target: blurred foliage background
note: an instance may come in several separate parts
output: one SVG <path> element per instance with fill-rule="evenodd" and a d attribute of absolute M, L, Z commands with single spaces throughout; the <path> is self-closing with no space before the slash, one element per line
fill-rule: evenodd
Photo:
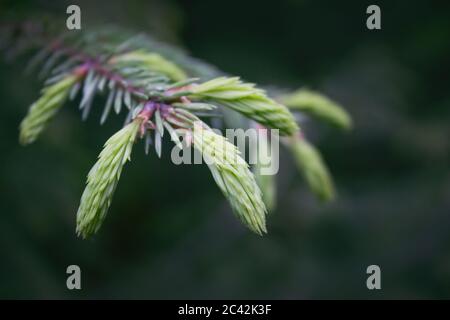
<path fill-rule="evenodd" d="M 355 128 L 351 133 L 338 132 L 324 125 L 307 122 L 303 126 L 309 137 L 319 146 L 334 175 L 339 196 L 332 204 L 319 204 L 307 189 L 287 152 L 281 159 L 278 208 L 268 219 L 269 234 L 262 238 L 250 233 L 237 220 L 204 166 L 173 166 L 167 152 L 160 161 L 153 153 L 147 157 L 139 146 L 125 170 L 105 224 L 97 236 L 84 241 L 75 237 L 75 216 L 87 174 L 104 142 L 123 122 L 118 117 L 101 128 L 95 115 L 83 123 L 74 105 L 65 108 L 37 143 L 25 148 L 18 145 L 18 125 L 28 107 L 38 96 L 40 84 L 36 77 L 23 75 L 24 60 L 0 62 L 0 298 L 254 298 L 295 299 L 316 298 L 450 298 L 450 125 L 450 6 L 448 1 L 376 1 L 382 12 L 382 31 L 366 30 L 366 1 L 212 1 L 43 1 L 1 1 L 0 12 L 25 16 L 29 13 L 48 12 L 64 15 L 66 6 L 77 2 L 82 8 L 82 23 L 109 23 L 146 32 L 182 47 L 227 72 L 261 84 L 294 89 L 304 85 L 323 92 L 344 105 L 354 118 Z M 366 267 L 372 264 L 380 265 L 382 272 L 382 291 L 369 291 L 366 287 Z M 78 264 L 82 271 L 82 291 L 66 290 L 66 266 Z"/>

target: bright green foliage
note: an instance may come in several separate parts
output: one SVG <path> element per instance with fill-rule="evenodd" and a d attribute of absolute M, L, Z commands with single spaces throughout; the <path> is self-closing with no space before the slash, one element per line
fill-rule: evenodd
<path fill-rule="evenodd" d="M 318 150 L 302 137 L 293 137 L 289 139 L 289 145 L 298 167 L 310 188 L 321 201 L 328 201 L 333 199 L 335 194 L 332 179 L 326 166 Z"/>
<path fill-rule="evenodd" d="M 338 127 L 345 129 L 350 129 L 352 126 L 351 118 L 345 110 L 338 104 L 321 94 L 307 89 L 301 89 L 290 94 L 280 97 L 279 100 L 292 110 L 297 110 L 326 121 Z"/>
<path fill-rule="evenodd" d="M 175 64 L 156 53 L 151 53 L 144 50 L 135 50 L 137 51 L 128 52 L 114 57 L 111 62 L 115 64 L 126 63 L 134 63 L 141 68 L 145 67 L 153 71 L 158 72 L 167 76 L 173 80 L 178 81 L 186 79 L 187 77 L 186 73 Z"/>
<path fill-rule="evenodd" d="M 77 234 L 84 238 L 96 232 L 100 227 L 106 215 L 108 209 L 111 203 L 112 197 L 120 177 L 122 169 L 126 161 L 129 160 L 132 149 L 141 122 L 139 117 L 112 136 L 107 140 L 97 162 L 89 172 L 87 180 L 87 185 L 83 193 L 77 215 Z"/>
<path fill-rule="evenodd" d="M 77 80 L 77 76 L 73 75 L 68 75 L 67 77 L 52 85 L 43 89 L 42 95 L 30 108 L 27 115 L 20 124 L 20 131 L 19 140 L 21 144 L 26 145 L 34 142 L 51 119 L 57 112 L 66 100 L 72 86 Z"/>
<path fill-rule="evenodd" d="M 215 133 L 205 126 L 196 123 L 193 132 L 193 140 L 194 146 L 202 155 L 208 165 L 217 184 L 232 206 L 233 210 L 240 220 L 248 226 L 253 231 L 260 235 L 266 232 L 266 225 L 265 221 L 266 209 L 262 199 L 261 192 L 245 160 L 241 158 L 239 150 L 224 137 Z"/>
<path fill-rule="evenodd" d="M 189 97 L 195 100 L 209 101 L 235 110 L 265 126 L 270 128 L 279 129 L 281 135 L 291 135 L 298 131 L 298 126 L 293 116 L 286 107 L 269 98 L 263 90 L 256 88 L 254 84 L 244 83 L 237 77 L 220 77 L 192 87 Z"/>
<path fill-rule="evenodd" d="M 351 127 L 351 119 L 338 105 L 317 93 L 303 90 L 278 98 L 279 103 L 269 98 L 265 91 L 252 84 L 243 82 L 237 77 L 220 77 L 222 73 L 212 66 L 188 56 L 184 52 L 156 41 L 145 35 L 133 36 L 119 29 L 101 28 L 97 31 L 79 32 L 47 40 L 40 44 L 42 48 L 30 62 L 30 69 L 42 65 L 39 75 L 46 78 L 46 84 L 53 83 L 45 88 L 40 99 L 33 104 L 20 126 L 20 143 L 27 144 L 33 142 L 67 99 L 78 100 L 83 119 L 87 119 L 93 108 L 102 108 L 100 123 L 107 121 L 110 114 L 126 114 L 124 121 L 125 126 L 106 142 L 97 162 L 90 171 L 77 214 L 77 234 L 85 238 L 97 231 L 104 220 L 123 167 L 138 136 L 144 138 L 146 153 L 153 144 L 156 153 L 160 158 L 162 150 L 162 139 L 171 139 L 176 145 L 181 146 L 183 138 L 201 152 L 211 171 L 215 181 L 231 205 L 236 215 L 253 231 L 259 234 L 266 233 L 266 207 L 273 208 L 276 200 L 275 175 L 263 175 L 259 164 L 254 167 L 255 177 L 235 146 L 202 122 L 201 117 L 222 117 L 227 127 L 247 127 L 252 119 L 267 129 L 277 129 L 294 154 L 299 167 L 313 191 L 323 200 L 331 199 L 334 193 L 331 179 L 318 151 L 311 145 L 299 137 L 299 127 L 289 109 L 307 113 L 345 128 Z M 100 93 L 106 98 L 103 106 L 93 102 Z M 268 148 L 272 140 L 259 142 L 259 147 Z M 257 159 L 268 152 L 259 152 Z"/>

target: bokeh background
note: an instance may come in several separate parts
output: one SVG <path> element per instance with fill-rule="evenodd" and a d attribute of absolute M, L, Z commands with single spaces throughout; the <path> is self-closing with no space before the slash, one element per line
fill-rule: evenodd
<path fill-rule="evenodd" d="M 97 236 L 84 241 L 75 237 L 75 216 L 87 172 L 95 160 L 102 144 L 123 122 L 117 117 L 101 128 L 94 116 L 84 123 L 73 104 L 62 111 L 37 143 L 25 148 L 18 146 L 18 125 L 30 104 L 38 95 L 40 84 L 36 77 L 23 75 L 24 60 L 0 63 L 0 298 L 119 298 L 188 299 L 203 298 L 328 299 L 450 298 L 450 93 L 450 6 L 448 1 L 275 1 L 150 1 L 128 0 L 124 1 L 1 1 L 0 11 L 21 14 L 47 12 L 64 15 L 68 4 L 78 3 L 82 10 L 82 23 L 108 23 L 147 32 L 181 47 L 227 72 L 261 84 L 293 89 L 305 86 L 322 91 L 345 106 L 354 118 L 355 126 L 351 133 L 343 133 L 314 122 L 304 123 L 305 131 L 319 147 L 334 175 L 339 197 L 331 204 L 319 204 L 307 189 L 288 154 L 283 154 L 278 178 L 279 196 L 278 209 L 268 217 L 269 234 L 262 238 L 250 233 L 236 219 L 204 166 L 173 166 L 166 152 L 161 161 L 153 154 L 146 157 L 138 146 L 122 177 L 106 222 Z M 368 31 L 365 26 L 367 5 L 379 4 L 382 11 L 382 31 Z M 380 265 L 382 273 L 382 290 L 370 292 L 366 287 L 366 267 L 372 264 Z M 82 268 L 82 291 L 66 290 L 66 266 L 76 264 Z"/>

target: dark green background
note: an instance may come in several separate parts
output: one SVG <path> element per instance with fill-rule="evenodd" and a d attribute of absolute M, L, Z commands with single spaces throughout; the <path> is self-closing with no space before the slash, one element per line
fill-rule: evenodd
<path fill-rule="evenodd" d="M 0 63 L 0 298 L 287 298 L 450 298 L 450 126 L 450 7 L 448 1 L 250 1 L 133 1 L 2 1 L 0 11 L 15 14 L 44 11 L 63 15 L 68 4 L 78 3 L 82 10 L 82 23 L 111 23 L 155 34 L 160 38 L 186 48 L 195 56 L 210 62 L 227 72 L 261 84 L 294 89 L 305 85 L 322 91 L 344 105 L 354 117 L 355 127 L 351 133 L 342 133 L 312 121 L 304 124 L 306 132 L 322 151 L 334 175 L 339 195 L 334 203 L 321 206 L 307 190 L 288 154 L 283 154 L 279 179 L 279 207 L 268 219 L 269 234 L 262 238 L 250 233 L 233 216 L 206 168 L 202 166 L 174 166 L 166 152 L 161 161 L 153 154 L 146 157 L 141 146 L 136 147 L 132 161 L 125 169 L 106 222 L 97 236 L 84 241 L 75 237 L 75 215 L 88 171 L 94 162 L 103 142 L 121 125 L 122 119 L 116 118 L 100 128 L 97 115 L 82 123 L 74 104 L 62 111 L 37 143 L 25 148 L 17 145 L 18 125 L 30 104 L 38 95 L 40 84 L 36 77 L 23 75 L 24 60 Z M 365 26 L 367 4 L 379 4 L 382 11 L 382 31 L 368 31 Z M 366 289 L 366 267 L 372 264 L 380 265 L 382 272 L 382 290 L 376 292 Z M 82 291 L 66 290 L 66 266 L 76 264 L 82 268 Z"/>

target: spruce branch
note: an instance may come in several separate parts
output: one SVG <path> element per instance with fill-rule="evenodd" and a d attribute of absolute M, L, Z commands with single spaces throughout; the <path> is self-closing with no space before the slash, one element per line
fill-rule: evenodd
<path fill-rule="evenodd" d="M 201 118 L 223 116 L 225 121 L 234 120 L 227 125 L 246 127 L 254 120 L 265 128 L 278 129 L 292 152 L 298 165 L 311 189 L 323 200 L 331 199 L 335 195 L 331 178 L 318 151 L 300 136 L 299 129 L 294 117 L 289 110 L 305 112 L 345 128 L 351 127 L 351 119 L 340 106 L 317 93 L 303 90 L 279 97 L 276 102 L 263 90 L 250 83 L 245 83 L 237 77 L 224 77 L 216 68 L 189 56 L 181 50 L 159 42 L 146 35 L 133 36 L 119 28 L 101 28 L 88 32 L 66 33 L 57 37 L 48 34 L 27 36 L 15 52 L 38 45 L 44 46 L 30 62 L 30 71 L 41 65 L 40 76 L 45 79 L 45 87 L 40 98 L 32 105 L 20 126 L 20 143 L 25 144 L 33 143 L 66 100 L 80 99 L 79 107 L 83 119 L 87 119 L 93 107 L 97 107 L 93 100 L 99 95 L 107 97 L 101 113 L 100 124 L 104 123 L 112 113 L 125 113 L 124 127 L 107 140 L 95 165 L 90 170 L 77 214 L 77 234 L 85 238 L 96 232 L 104 220 L 125 163 L 129 159 L 134 142 L 139 138 L 143 138 L 146 155 L 153 144 L 156 154 L 161 158 L 163 138 L 170 139 L 180 148 L 185 141 L 200 152 L 207 163 L 215 181 L 229 202 L 236 216 L 250 229 L 260 235 L 266 232 L 266 208 L 274 208 L 276 195 L 274 175 L 261 175 L 259 164 L 255 166 L 253 174 L 235 146 L 220 134 L 215 133 Z M 7 47 L 14 43 L 12 39 L 23 30 L 8 33 Z M 269 139 L 258 145 L 263 148 L 269 148 L 270 144 Z"/>

